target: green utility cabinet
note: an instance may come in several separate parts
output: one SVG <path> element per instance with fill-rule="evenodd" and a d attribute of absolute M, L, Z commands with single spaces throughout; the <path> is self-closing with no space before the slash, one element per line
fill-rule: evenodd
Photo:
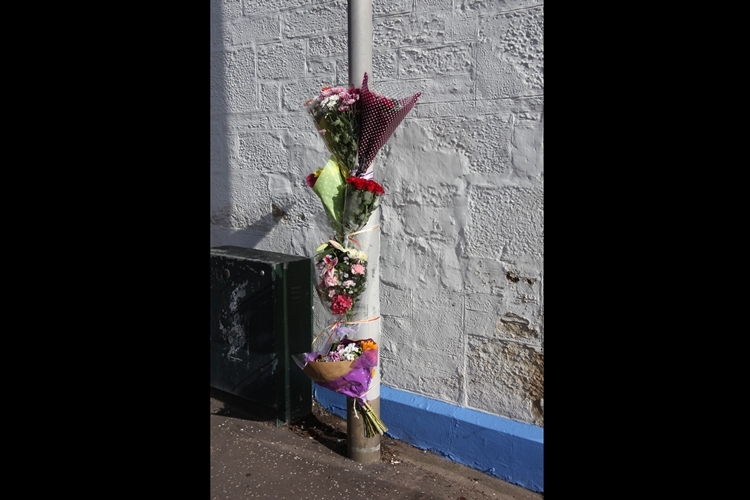
<path fill-rule="evenodd" d="M 308 258 L 233 246 L 219 246 L 211 248 L 211 295 L 210 364 L 211 386 L 249 401 L 275 416 L 277 425 L 284 425 L 310 414 L 312 410 L 312 382 L 293 362 L 291 355 L 309 351 L 313 326 L 312 261 Z"/>

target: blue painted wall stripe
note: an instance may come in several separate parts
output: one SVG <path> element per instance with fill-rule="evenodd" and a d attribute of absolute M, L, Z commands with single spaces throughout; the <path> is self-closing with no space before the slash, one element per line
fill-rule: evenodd
<path fill-rule="evenodd" d="M 530 490 L 544 492 L 543 469 L 543 428 L 472 410 L 404 391 L 381 385 L 380 412 L 383 421 L 389 429 L 387 435 L 421 449 L 429 450 L 451 460 L 468 466 Z M 327 411 L 346 419 L 346 396 L 314 385 L 314 397 Z"/>

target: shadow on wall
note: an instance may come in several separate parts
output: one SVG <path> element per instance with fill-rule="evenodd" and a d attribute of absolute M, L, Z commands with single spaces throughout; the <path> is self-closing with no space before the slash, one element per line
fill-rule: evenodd
<path fill-rule="evenodd" d="M 248 248 L 256 248 L 262 242 L 265 237 L 269 235 L 278 224 L 289 219 L 287 211 L 288 207 L 282 207 L 274 203 L 270 204 L 271 209 L 270 213 L 264 215 L 252 223 L 242 228 L 218 227 L 212 222 L 211 247 L 223 245 L 233 245 Z"/>
<path fill-rule="evenodd" d="M 228 107 L 226 85 L 224 77 L 226 69 L 225 56 L 222 43 L 223 9 L 220 1 L 212 0 L 210 11 L 210 62 L 211 66 L 210 107 L 210 192 L 211 230 L 211 247 L 222 243 L 215 242 L 215 226 L 221 226 L 221 221 L 229 219 L 231 208 L 231 188 L 229 176 L 229 159 L 230 143 L 228 132 L 227 111 Z"/>
<path fill-rule="evenodd" d="M 210 19 L 211 48 L 210 127 L 211 141 L 210 166 L 210 223 L 211 227 L 210 246 L 231 245 L 254 248 L 281 222 L 289 218 L 287 212 L 289 208 L 268 202 L 268 212 L 250 222 L 245 220 L 246 216 L 237 205 L 237 197 L 234 191 L 231 178 L 232 152 L 235 148 L 229 117 L 237 103 L 233 103 L 227 83 L 227 75 L 238 68 L 229 68 L 234 58 L 233 52 L 227 49 L 231 35 L 225 28 L 236 17 L 241 16 L 241 2 L 225 2 L 221 0 L 211 0 Z"/>

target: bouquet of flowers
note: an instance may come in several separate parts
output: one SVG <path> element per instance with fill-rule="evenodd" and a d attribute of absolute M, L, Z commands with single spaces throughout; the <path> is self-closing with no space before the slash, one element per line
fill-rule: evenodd
<path fill-rule="evenodd" d="M 352 176 L 346 179 L 346 184 L 344 212 L 346 216 L 342 222 L 345 235 L 356 232 L 365 227 L 371 215 L 379 205 L 380 198 L 384 193 L 383 187 L 374 180 Z"/>
<path fill-rule="evenodd" d="M 376 369 L 378 360 L 378 346 L 372 339 L 352 340 L 345 335 L 342 339 L 334 342 L 325 351 L 305 353 L 297 362 L 303 367 L 303 371 L 314 381 L 321 386 L 354 398 L 362 413 L 364 421 L 365 437 L 369 438 L 387 431 L 387 427 L 372 409 L 366 396 Z"/>
<path fill-rule="evenodd" d="M 316 292 L 334 315 L 342 316 L 346 319 L 350 319 L 351 313 L 365 287 L 367 266 L 367 254 L 352 247 L 345 248 L 334 239 L 320 245 L 316 250 L 316 258 L 317 280 L 315 287 Z"/>
<path fill-rule="evenodd" d="M 360 115 L 356 106 L 359 98 L 359 89 L 355 88 L 331 87 L 323 87 L 319 95 L 307 101 L 305 105 L 326 145 L 332 155 L 347 175 L 355 167 L 360 129 Z"/>

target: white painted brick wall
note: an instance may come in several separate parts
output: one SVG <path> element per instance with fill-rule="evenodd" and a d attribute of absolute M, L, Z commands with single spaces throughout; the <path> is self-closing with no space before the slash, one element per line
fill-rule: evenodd
<path fill-rule="evenodd" d="M 382 382 L 389 386 L 528 423 L 543 425 L 543 96 L 543 2 L 532 0 L 373 0 L 373 71 L 371 89 L 399 98 L 421 91 L 420 100 L 374 161 L 376 179 L 384 185 L 381 243 Z M 301 104 L 325 85 L 348 85 L 347 0 L 211 0 L 211 246 L 231 244 L 310 257 L 329 232 L 320 202 L 304 182 L 305 175 L 324 165 L 328 155 Z M 326 316 L 316 308 L 316 326 L 323 326 Z"/>

